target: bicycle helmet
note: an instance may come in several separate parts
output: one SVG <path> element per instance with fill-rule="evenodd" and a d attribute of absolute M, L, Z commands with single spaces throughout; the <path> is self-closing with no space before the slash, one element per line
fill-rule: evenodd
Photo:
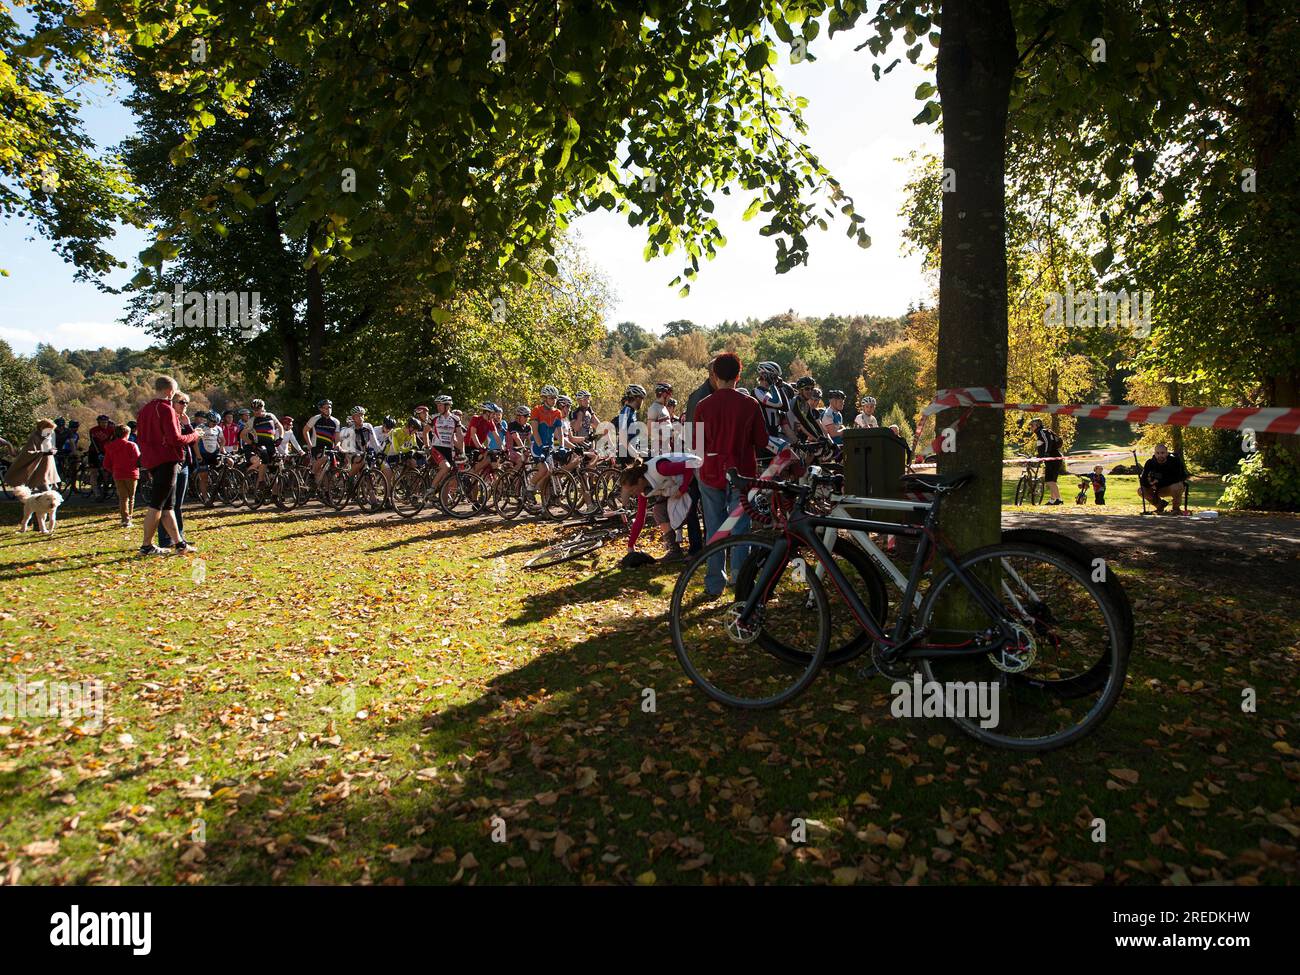
<path fill-rule="evenodd" d="M 805 376 L 798 379 L 794 384 L 796 389 L 801 390 L 815 387 L 816 383 L 813 377 L 809 376 Z"/>
<path fill-rule="evenodd" d="M 105 414 L 100 414 L 96 419 L 97 422 L 101 422 L 106 420 L 110 420 L 109 416 Z"/>
<path fill-rule="evenodd" d="M 238 412 L 239 417 L 246 417 L 251 416 L 251 410 L 248 408 L 241 408 Z"/>
<path fill-rule="evenodd" d="M 531 412 L 527 406 L 521 405 L 516 407 L 514 412 L 516 416 L 526 417 L 530 416 Z"/>
<path fill-rule="evenodd" d="M 251 405 L 254 410 L 259 409 L 265 409 L 265 404 L 263 400 L 259 399 L 255 399 L 251 401 Z"/>
<path fill-rule="evenodd" d="M 570 407 L 573 405 L 573 401 L 566 395 L 561 394 L 557 399 L 557 406 Z"/>
<path fill-rule="evenodd" d="M 861 404 L 864 406 L 870 405 L 874 406 L 877 402 L 875 397 L 869 396 L 864 396 L 861 401 Z"/>
<path fill-rule="evenodd" d="M 323 399 L 318 401 L 316 405 L 318 409 L 326 407 L 332 407 L 332 401 L 328 399 Z"/>
<path fill-rule="evenodd" d="M 779 379 L 782 377 L 782 369 L 776 362 L 770 361 L 759 362 L 757 368 L 758 378 Z"/>
<path fill-rule="evenodd" d="M 490 401 L 484 401 L 479 408 L 482 412 L 493 412 L 495 409 L 495 405 Z"/>
<path fill-rule="evenodd" d="M 382 422 L 384 429 L 393 429 L 397 424 L 396 419 L 390 416 L 385 416 Z"/>
<path fill-rule="evenodd" d="M 358 405 L 353 407 L 350 412 L 350 415 L 359 415 L 363 416 L 367 413 L 364 407 Z"/>
<path fill-rule="evenodd" d="M 542 387 L 540 391 L 540 396 L 545 397 L 557 397 L 561 394 L 558 388 L 553 385 L 547 384 Z"/>
<path fill-rule="evenodd" d="M 442 404 L 451 405 L 453 401 L 452 397 L 449 395 L 443 394 L 438 396 L 434 399 L 435 404 Z"/>
<path fill-rule="evenodd" d="M 647 394 L 646 389 L 642 386 L 638 384 L 629 384 L 626 389 L 624 395 L 625 398 L 645 398 Z"/>
<path fill-rule="evenodd" d="M 70 429 L 79 428 L 80 425 L 78 420 L 72 420 L 68 425 Z"/>
<path fill-rule="evenodd" d="M 846 398 L 844 390 L 833 389 L 826 393 L 827 399 L 834 399 L 838 398 L 842 399 Z"/>
<path fill-rule="evenodd" d="M 575 395 L 577 399 L 583 399 L 585 398 L 589 399 L 591 397 L 591 393 L 585 390 L 579 390 Z"/>
<path fill-rule="evenodd" d="M 673 387 L 671 383 L 663 382 L 661 381 L 656 383 L 655 388 L 655 392 L 656 396 L 662 395 L 664 392 L 673 392 Z"/>

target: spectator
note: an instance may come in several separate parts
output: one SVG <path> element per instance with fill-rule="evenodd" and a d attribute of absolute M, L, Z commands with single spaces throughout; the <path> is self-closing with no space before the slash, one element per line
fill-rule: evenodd
<path fill-rule="evenodd" d="M 56 423 L 48 418 L 43 418 L 38 421 L 25 446 L 17 455 L 5 475 L 5 482 L 9 487 L 26 486 L 34 493 L 50 490 L 58 483 L 59 477 L 55 466 L 56 446 Z"/>
<path fill-rule="evenodd" d="M 196 549 L 184 540 L 177 525 L 174 510 L 177 480 L 187 447 L 198 440 L 198 433 L 183 434 L 172 400 L 177 391 L 175 379 L 160 376 L 155 382 L 156 398 L 142 408 L 137 417 L 137 438 L 141 452 L 141 463 L 150 473 L 150 494 L 143 525 L 143 540 L 138 554 L 145 556 L 163 554 L 163 550 L 153 544 L 160 521 L 170 538 L 177 539 L 173 550 L 178 554 L 193 553 Z"/>
<path fill-rule="evenodd" d="M 829 392 L 829 405 L 822 412 L 820 418 L 823 429 L 837 446 L 843 446 L 843 410 L 846 398 L 845 394 L 842 390 L 834 389 Z"/>
<path fill-rule="evenodd" d="M 139 476 L 139 462 L 140 452 L 137 444 L 129 439 L 129 428 L 121 424 L 114 426 L 114 437 L 105 444 L 103 462 L 113 480 L 119 501 L 120 520 L 123 527 L 131 528 Z"/>
<path fill-rule="evenodd" d="M 1143 466 L 1139 487 L 1140 495 L 1154 504 L 1157 513 L 1163 513 L 1169 505 L 1165 498 L 1172 500 L 1174 514 L 1183 514 L 1182 504 L 1188 475 L 1183 461 L 1176 455 L 1169 452 L 1167 446 L 1162 443 L 1154 447 L 1153 456 Z"/>
<path fill-rule="evenodd" d="M 738 393 L 735 388 L 741 369 L 740 359 L 732 353 L 723 353 L 716 357 L 711 365 L 713 392 L 698 403 L 694 418 L 699 425 L 704 458 L 698 477 L 704 514 L 706 537 L 715 533 L 741 499 L 741 493 L 728 484 L 727 471 L 734 467 L 741 475 L 756 476 L 758 452 L 767 448 L 768 434 L 761 407 L 752 397 Z M 712 596 L 720 596 L 729 580 L 734 583 L 734 576 L 748 552 L 744 546 L 732 549 L 738 562 L 730 566 L 724 565 L 725 553 L 720 552 L 709 559 L 705 577 L 705 591 Z M 735 525 L 735 533 L 742 534 L 748 530 L 749 520 L 747 514 Z"/>
<path fill-rule="evenodd" d="M 183 447 L 183 461 L 178 471 L 173 509 L 178 532 L 177 539 L 184 542 L 183 506 L 187 492 L 189 480 L 198 466 L 198 442 Z M 186 411 L 191 398 L 187 395 L 178 391 L 172 398 L 173 408 L 177 414 L 182 434 L 189 434 L 195 432 Z M 158 529 L 159 545 L 163 548 L 174 547 L 173 540 L 163 525 Z"/>
<path fill-rule="evenodd" d="M 1060 459 L 1063 443 L 1060 437 L 1039 419 L 1035 418 L 1031 423 L 1031 430 L 1036 444 L 1036 456 L 1042 458 L 1057 458 L 1045 460 L 1044 467 L 1044 480 L 1051 496 L 1051 500 L 1045 503 L 1049 506 L 1062 504 L 1057 481 L 1063 469 L 1064 462 Z"/>

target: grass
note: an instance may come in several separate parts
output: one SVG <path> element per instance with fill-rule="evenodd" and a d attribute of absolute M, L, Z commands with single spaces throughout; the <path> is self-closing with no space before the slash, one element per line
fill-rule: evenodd
<path fill-rule="evenodd" d="M 1076 506 L 1075 499 L 1079 489 L 1079 476 L 1067 472 L 1058 479 L 1058 489 L 1065 507 L 1072 511 L 1099 515 L 1110 514 L 1133 514 L 1142 512 L 1142 503 L 1137 491 L 1138 475 L 1107 475 L 1106 504 L 1102 506 L 1095 505 L 1093 492 L 1089 489 L 1085 505 Z M 1225 486 L 1218 475 L 1193 476 L 1190 481 L 1190 503 L 1193 511 L 1216 508 Z M 1031 510 L 1028 504 L 1017 508 L 1014 504 L 1015 488 L 1023 470 L 1009 465 L 1004 470 L 1002 486 L 1002 498 L 1004 506 L 1009 506 L 1014 510 Z M 1045 490 L 1043 501 L 1049 500 L 1050 496 Z M 1050 510 L 1039 507 L 1032 510 Z"/>
<path fill-rule="evenodd" d="M 68 507 L 55 539 L 8 535 L 0 539 L 0 681 L 103 681 L 106 700 L 103 725 L 35 716 L 0 719 L 0 883 L 468 883 L 565 882 L 1273 883 L 1294 881 L 1300 818 L 1296 810 L 1297 600 L 1257 597 L 1246 573 L 1238 591 L 1197 592 L 1155 572 L 1128 575 L 1140 633 L 1124 697 L 1103 730 L 1074 748 L 1037 758 L 1006 754 L 972 743 L 945 721 L 892 719 L 887 684 L 845 668 L 827 673 L 790 709 L 742 715 L 709 703 L 686 682 L 671 650 L 663 612 L 675 575 L 671 566 L 620 572 L 614 554 L 529 575 L 519 565 L 552 534 L 542 526 L 367 519 L 308 508 L 286 515 L 219 509 L 190 516 L 201 559 L 134 559 L 138 537 L 110 524 L 102 508 Z M 1241 710 L 1244 687 L 1257 694 L 1257 710 Z M 796 819 L 806 823 L 807 843 L 791 842 Z M 1096 818 L 1106 820 L 1106 842 L 1094 842 Z"/>

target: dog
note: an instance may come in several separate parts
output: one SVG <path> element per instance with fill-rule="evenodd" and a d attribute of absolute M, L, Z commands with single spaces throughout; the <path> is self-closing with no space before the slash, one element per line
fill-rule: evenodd
<path fill-rule="evenodd" d="M 64 499 L 59 492 L 52 490 L 34 493 L 27 486 L 16 486 L 11 489 L 11 493 L 23 504 L 22 518 L 18 531 L 26 532 L 30 523 L 35 519 L 37 529 L 43 533 L 52 534 L 57 521 L 57 511 Z"/>

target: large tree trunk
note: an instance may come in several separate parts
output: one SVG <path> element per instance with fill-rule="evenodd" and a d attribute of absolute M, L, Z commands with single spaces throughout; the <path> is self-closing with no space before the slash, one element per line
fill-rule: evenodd
<path fill-rule="evenodd" d="M 937 78 L 943 113 L 944 167 L 955 172 L 955 191 L 943 194 L 937 380 L 938 387 L 1006 387 L 1008 348 L 1004 175 L 1008 101 L 1016 58 L 1016 38 L 1008 0 L 949 0 L 943 4 Z M 954 452 L 938 454 L 940 475 L 971 469 L 977 479 L 944 502 L 943 531 L 962 550 L 999 540 L 1000 532 L 1004 412 L 998 409 L 976 408 L 956 435 Z M 958 410 L 947 410 L 936 419 L 939 432 L 957 420 Z"/>
<path fill-rule="evenodd" d="M 323 363 L 323 353 L 325 334 L 325 312 L 323 288 L 319 266 L 314 263 L 306 272 L 307 295 L 306 316 L 308 336 L 309 366 L 314 393 L 320 393 L 316 386 Z"/>

